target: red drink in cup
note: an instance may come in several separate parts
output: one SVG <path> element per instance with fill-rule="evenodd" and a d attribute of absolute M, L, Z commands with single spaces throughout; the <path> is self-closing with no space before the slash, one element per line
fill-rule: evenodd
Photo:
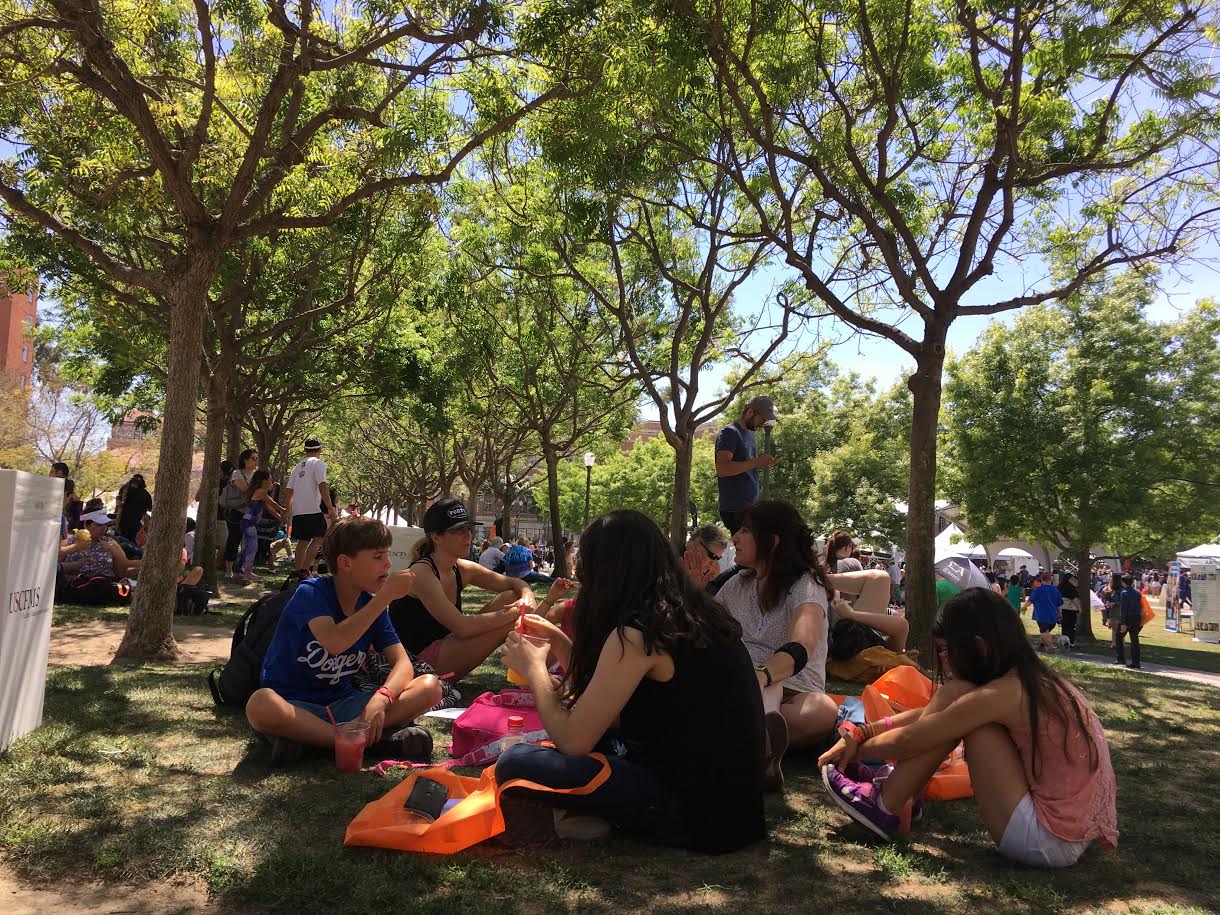
<path fill-rule="evenodd" d="M 369 733 L 369 723 L 364 721 L 349 721 L 335 726 L 335 754 L 336 766 L 340 772 L 349 773 L 359 772 L 362 768 L 363 756 Z"/>

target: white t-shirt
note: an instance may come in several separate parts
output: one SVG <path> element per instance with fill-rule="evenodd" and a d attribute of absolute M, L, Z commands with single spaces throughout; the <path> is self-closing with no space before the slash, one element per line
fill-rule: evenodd
<path fill-rule="evenodd" d="M 321 458 L 311 456 L 304 459 L 292 469 L 287 486 L 293 491 L 292 504 L 292 513 L 293 517 L 319 513 L 323 511 L 321 497 L 320 484 L 327 482 L 327 466 Z"/>
<path fill-rule="evenodd" d="M 825 589 L 809 575 L 802 576 L 790 588 L 779 607 L 764 614 L 759 605 L 755 576 L 746 572 L 740 572 L 725 583 L 716 597 L 742 626 L 742 640 L 754 664 L 764 664 L 780 646 L 791 641 L 791 614 L 803 603 L 814 603 L 826 609 L 828 603 Z M 785 687 L 800 692 L 825 693 L 826 658 L 828 643 L 828 622 L 824 613 L 817 634 L 817 642 L 804 669 L 783 681 Z"/>
<path fill-rule="evenodd" d="M 483 551 L 479 556 L 478 561 L 481 566 L 494 570 L 499 563 L 504 560 L 505 554 L 500 550 L 493 546 Z"/>

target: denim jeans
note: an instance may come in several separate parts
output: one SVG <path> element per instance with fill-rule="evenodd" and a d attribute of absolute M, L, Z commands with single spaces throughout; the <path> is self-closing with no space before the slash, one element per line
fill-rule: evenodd
<path fill-rule="evenodd" d="M 678 798 L 657 779 L 650 769 L 620 756 L 607 755 L 611 771 L 610 778 L 588 795 L 553 794 L 521 788 L 510 788 L 507 792 L 522 794 L 542 803 L 604 818 L 624 832 L 664 842 L 681 842 L 685 832 L 684 816 Z M 524 744 L 509 748 L 496 763 L 496 780 L 501 784 L 513 779 L 525 779 L 553 788 L 573 788 L 588 784 L 602 769 L 600 761 L 590 756 L 568 756 L 553 748 Z"/>

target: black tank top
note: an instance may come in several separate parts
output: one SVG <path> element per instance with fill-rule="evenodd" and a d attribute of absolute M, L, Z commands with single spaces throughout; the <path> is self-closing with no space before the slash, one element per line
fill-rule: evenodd
<path fill-rule="evenodd" d="M 391 602 L 387 609 L 392 623 L 406 650 L 412 655 L 416 655 L 432 643 L 450 634 L 450 630 L 432 616 L 418 597 L 406 596 Z M 461 613 L 463 584 L 459 568 L 455 563 L 452 569 L 455 575 L 457 596 L 455 606 Z M 432 557 L 426 556 L 411 565 L 426 563 L 440 581 L 439 572 Z"/>
<path fill-rule="evenodd" d="M 726 853 L 763 838 L 766 830 L 762 787 L 763 713 L 756 672 L 744 645 L 737 639 L 730 646 L 681 649 L 672 655 L 675 672 L 670 682 L 643 679 L 621 711 L 621 725 L 629 760 L 647 766 L 678 799 L 686 817 L 688 839 L 685 845 L 711 853 Z"/>

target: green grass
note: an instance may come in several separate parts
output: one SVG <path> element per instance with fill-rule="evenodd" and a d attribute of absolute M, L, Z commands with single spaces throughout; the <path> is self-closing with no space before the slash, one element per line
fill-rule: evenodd
<path fill-rule="evenodd" d="M 1141 662 L 1153 663 L 1212 673 L 1220 673 L 1220 644 L 1193 641 L 1191 633 L 1168 632 L 1164 627 L 1163 603 L 1153 598 L 1150 603 L 1156 615 L 1140 632 Z M 1094 611 L 1092 619 L 1093 632 L 1097 639 L 1091 643 L 1082 643 L 1081 648 L 1091 654 L 1110 656 L 1112 650 L 1108 642 L 1110 632 L 1102 625 L 1099 611 Z M 1038 632 L 1037 626 L 1027 610 L 1022 616 L 1027 633 L 1035 637 Z M 1127 654 L 1129 658 L 1131 644 L 1127 642 Z"/>
<path fill-rule="evenodd" d="M 446 858 L 342 847 L 343 830 L 354 815 L 401 777 L 341 776 L 325 757 L 275 771 L 239 715 L 214 709 L 204 682 L 205 667 L 54 668 L 49 675 L 44 726 L 0 757 L 0 855 L 18 878 L 68 891 L 74 883 L 146 884 L 172 877 L 196 882 L 221 906 L 237 910 L 456 912 L 775 911 L 801 907 L 846 913 L 1090 912 L 1120 901 L 1140 913 L 1220 911 L 1220 891 L 1208 853 L 1220 843 L 1220 797 L 1195 775 L 1213 768 L 1220 725 L 1218 693 L 1208 687 L 1066 662 L 1054 662 L 1089 695 L 1107 727 L 1119 786 L 1120 846 L 1115 853 L 1091 849 L 1078 866 L 1062 873 L 1044 873 L 1009 865 L 997 856 L 971 802 L 932 803 L 908 841 L 878 848 L 827 802 L 812 756 L 794 756 L 785 762 L 788 792 L 768 802 L 769 842 L 717 859 L 616 838 L 608 845 L 509 852 L 492 843 Z M 460 685 L 467 697 L 504 686 L 503 668 L 492 661 Z M 712 764 L 712 754 L 692 748 L 690 766 Z M 437 735 L 438 759 L 447 743 L 447 726 L 429 724 Z"/>
<path fill-rule="evenodd" d="M 269 592 L 279 589 L 291 570 L 291 566 L 280 566 L 274 572 L 261 567 L 255 570 L 259 581 L 245 586 L 221 580 L 221 597 L 209 606 L 209 613 L 188 617 L 178 617 L 179 621 L 202 625 L 214 625 L 221 628 L 233 629 L 250 605 Z M 95 620 L 126 623 L 129 612 L 129 606 L 103 607 L 57 602 L 53 610 L 53 626 L 60 626 Z M 466 608 L 481 607 L 494 596 L 489 592 L 468 586 L 463 593 Z M 536 585 L 533 590 L 540 596 L 544 596 L 548 586 Z"/>

